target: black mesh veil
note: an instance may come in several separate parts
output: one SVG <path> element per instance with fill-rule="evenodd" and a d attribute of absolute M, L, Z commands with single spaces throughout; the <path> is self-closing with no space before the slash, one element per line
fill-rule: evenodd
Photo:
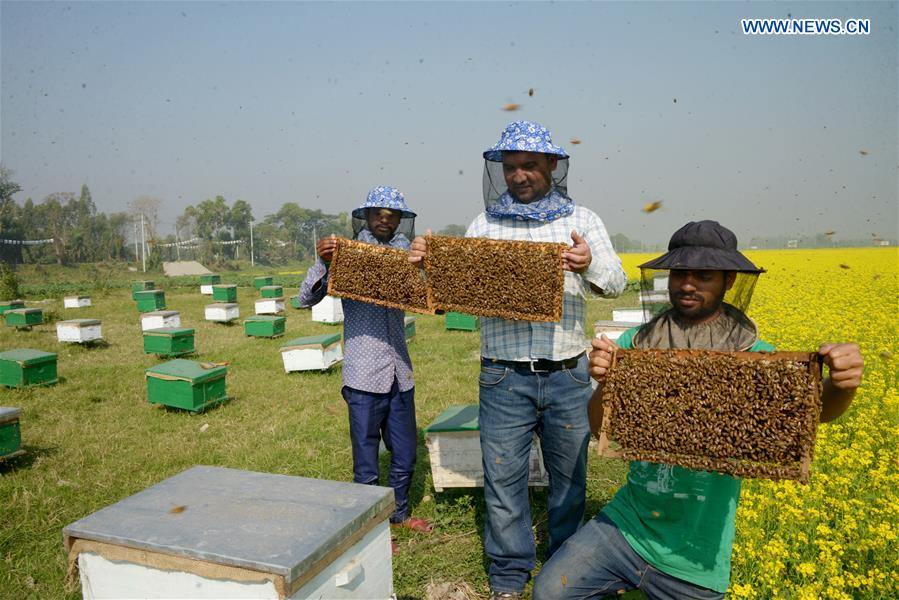
<path fill-rule="evenodd" d="M 483 177 L 483 193 L 485 209 L 489 210 L 508 189 L 505 180 L 502 162 L 485 159 L 485 165 Z M 557 165 L 551 174 L 553 188 L 564 196 L 568 198 L 567 185 L 567 179 L 569 164 L 569 159 L 560 157 L 557 161 Z"/>
<path fill-rule="evenodd" d="M 644 321 L 648 321 L 672 307 L 668 290 L 668 269 L 641 268 L 641 287 L 640 298 L 643 311 Z M 745 314 L 747 314 L 756 283 L 760 274 L 759 272 L 743 272 L 737 271 L 733 286 L 725 293 L 724 302 L 733 306 Z"/>
<path fill-rule="evenodd" d="M 415 236 L 415 228 L 414 230 L 415 216 L 411 213 L 402 211 L 402 216 L 399 224 L 393 236 L 401 233 L 411 242 Z M 368 228 L 366 215 L 369 208 L 361 208 L 353 211 L 352 216 L 353 239 L 357 239 L 361 231 Z"/>

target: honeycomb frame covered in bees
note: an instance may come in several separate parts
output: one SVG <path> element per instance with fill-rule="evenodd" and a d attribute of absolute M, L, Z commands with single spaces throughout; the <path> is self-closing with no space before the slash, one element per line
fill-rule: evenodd
<path fill-rule="evenodd" d="M 818 353 L 788 352 L 719 352 L 700 350 L 617 350 L 602 389 L 603 420 L 600 430 L 598 450 L 601 456 L 679 465 L 690 469 L 714 471 L 740 477 L 808 481 L 821 408 L 822 362 Z M 619 448 L 610 447 L 612 440 Z"/>
<path fill-rule="evenodd" d="M 328 295 L 337 296 L 423 314 L 433 313 L 427 302 L 427 289 L 418 267 L 408 260 L 408 251 L 339 237 L 329 269 Z"/>
<path fill-rule="evenodd" d="M 427 252 L 424 266 L 427 277 L 429 303 L 432 309 L 458 312 L 481 316 L 518 320 L 559 322 L 561 318 L 564 287 L 564 272 L 562 268 L 562 252 L 568 248 L 565 244 L 440 236 L 427 236 Z"/>

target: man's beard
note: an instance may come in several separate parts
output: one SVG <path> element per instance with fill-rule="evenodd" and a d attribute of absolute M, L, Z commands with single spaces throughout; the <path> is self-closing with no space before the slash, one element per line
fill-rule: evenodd
<path fill-rule="evenodd" d="M 684 321 L 692 323 L 700 322 L 719 312 L 727 291 L 723 288 L 710 307 L 701 307 L 698 311 L 687 314 L 682 312 L 678 304 L 675 300 L 678 298 L 691 298 L 700 299 L 696 296 L 677 293 L 670 296 L 671 303 L 678 318 Z"/>

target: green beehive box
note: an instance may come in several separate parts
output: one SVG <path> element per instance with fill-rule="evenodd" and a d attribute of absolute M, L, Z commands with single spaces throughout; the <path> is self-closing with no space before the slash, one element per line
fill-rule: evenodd
<path fill-rule="evenodd" d="M 405 317 L 404 321 L 405 339 L 408 341 L 412 339 L 416 334 L 416 330 L 415 317 Z"/>
<path fill-rule="evenodd" d="M 303 307 L 300 302 L 300 300 L 299 296 L 294 296 L 290 297 L 290 306 L 296 309 L 302 309 Z"/>
<path fill-rule="evenodd" d="M 19 308 L 21 309 L 7 310 L 4 314 L 6 325 L 12 327 L 30 327 L 34 325 L 39 325 L 43 323 L 43 314 L 41 309 L 35 308 Z"/>
<path fill-rule="evenodd" d="M 7 407 L 0 406 L 0 460 L 11 458 L 24 453 L 21 449 L 21 438 L 19 420 L 21 412 L 21 408 Z"/>
<path fill-rule="evenodd" d="M 140 313 L 151 312 L 159 310 L 164 310 L 166 307 L 165 295 L 163 290 L 148 290 L 144 291 L 135 292 L 137 307 Z"/>
<path fill-rule="evenodd" d="M 0 385 L 11 387 L 23 387 L 32 385 L 57 383 L 57 354 L 30 349 L 16 349 L 0 353 Z"/>
<path fill-rule="evenodd" d="M 445 328 L 448 330 L 457 330 L 474 331 L 478 330 L 478 320 L 476 316 L 463 313 L 453 312 L 447 312 L 445 316 Z"/>
<path fill-rule="evenodd" d="M 208 274 L 204 275 L 200 275 L 200 281 L 201 285 L 216 285 L 221 283 L 221 276 L 217 274 Z"/>
<path fill-rule="evenodd" d="M 256 289 L 260 289 L 266 286 L 273 286 L 273 276 L 260 276 L 254 278 L 254 286 Z"/>
<path fill-rule="evenodd" d="M 286 318 L 282 316 L 266 315 L 255 315 L 247 318 L 244 322 L 245 333 L 247 336 L 264 337 L 275 337 L 284 335 Z"/>
<path fill-rule="evenodd" d="M 237 296 L 237 286 L 234 284 L 218 284 L 212 286 L 213 290 L 213 300 L 217 302 L 233 303 L 236 302 Z"/>
<path fill-rule="evenodd" d="M 260 288 L 261 297 L 266 298 L 279 298 L 283 297 L 283 287 L 274 285 L 268 285 Z"/>
<path fill-rule="evenodd" d="M 0 301 L 0 314 L 3 314 L 9 310 L 13 310 L 25 308 L 24 300 L 16 299 L 17 300 Z"/>
<path fill-rule="evenodd" d="M 133 281 L 131 285 L 132 292 L 132 296 L 133 300 L 137 300 L 137 293 L 142 291 L 153 290 L 155 289 L 155 283 L 152 281 Z"/>
<path fill-rule="evenodd" d="M 183 359 L 174 359 L 146 370 L 149 402 L 188 410 L 194 412 L 202 411 L 209 406 L 227 400 L 225 380 L 227 371 L 226 367 L 209 365 L 206 369 L 201 363 Z"/>
<path fill-rule="evenodd" d="M 148 354 L 156 354 L 162 356 L 176 356 L 193 353 L 195 349 L 194 340 L 194 328 L 182 328 L 164 327 L 144 331 L 143 336 L 144 352 Z"/>

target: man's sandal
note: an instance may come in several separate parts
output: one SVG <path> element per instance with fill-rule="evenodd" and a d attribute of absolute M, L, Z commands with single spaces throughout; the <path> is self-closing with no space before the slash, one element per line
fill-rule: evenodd
<path fill-rule="evenodd" d="M 427 521 L 421 518 L 411 517 L 399 523 L 391 523 L 391 527 L 400 528 L 405 528 L 422 533 L 431 533 L 434 527 Z"/>

